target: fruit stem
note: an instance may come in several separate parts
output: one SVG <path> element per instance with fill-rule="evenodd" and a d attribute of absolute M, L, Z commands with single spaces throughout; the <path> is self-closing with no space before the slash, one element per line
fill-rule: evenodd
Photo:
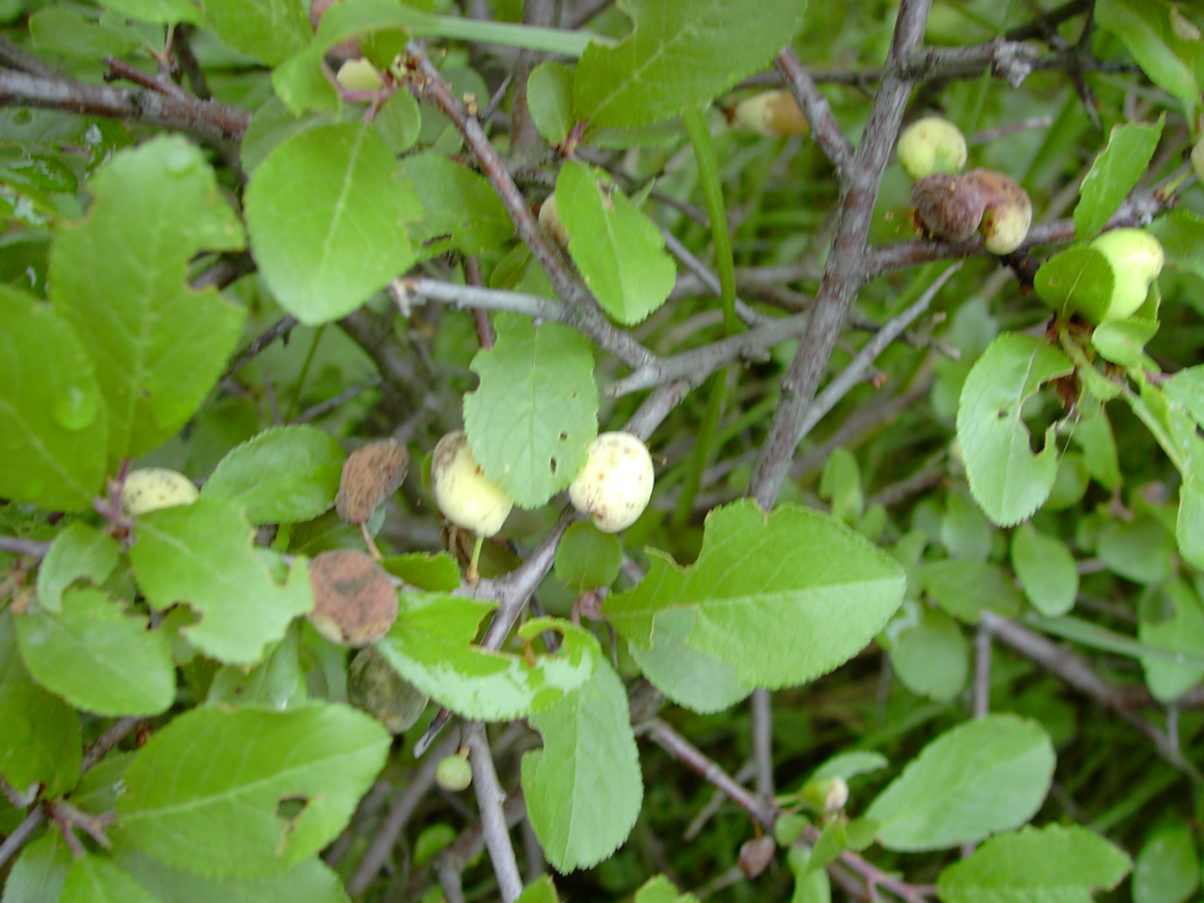
<path fill-rule="evenodd" d="M 479 558 L 482 550 L 485 537 L 481 534 L 474 534 L 475 538 L 475 543 L 472 555 L 466 573 L 466 579 L 470 585 L 475 586 L 479 581 L 480 577 L 478 569 Z"/>

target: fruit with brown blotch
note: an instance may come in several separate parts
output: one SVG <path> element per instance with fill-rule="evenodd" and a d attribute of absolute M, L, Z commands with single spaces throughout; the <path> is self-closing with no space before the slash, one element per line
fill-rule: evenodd
<path fill-rule="evenodd" d="M 909 125 L 900 135 L 896 148 L 897 157 L 903 169 L 913 181 L 924 178 L 934 173 L 950 173 L 960 171 L 967 161 L 967 144 L 964 136 L 956 125 L 940 117 L 932 116 L 919 119 Z"/>
<path fill-rule="evenodd" d="M 472 532 L 479 537 L 491 537 L 499 532 L 513 506 L 513 502 L 504 490 L 488 479 L 472 454 L 466 434 L 462 431 L 453 431 L 440 439 L 433 452 L 431 466 L 431 484 L 437 505 L 446 518 L 454 524 Z"/>
<path fill-rule="evenodd" d="M 811 128 L 791 91 L 776 89 L 763 92 L 740 101 L 731 116 L 735 123 L 767 137 L 782 137 L 808 134 Z"/>
<path fill-rule="evenodd" d="M 1007 175 L 992 170 L 976 169 L 963 173 L 935 173 L 919 180 L 912 186 L 911 199 L 919 221 L 928 235 L 948 241 L 966 241 L 978 230 L 983 234 L 985 248 L 993 254 L 1007 254 L 1019 249 L 1028 233 L 1032 214 L 1031 201 L 1022 187 Z"/>
<path fill-rule="evenodd" d="M 366 523 L 372 516 L 378 506 L 396 492 L 406 476 L 409 457 L 407 450 L 396 439 L 388 438 L 371 442 L 352 452 L 344 463 L 335 504 L 338 515 L 347 522 L 358 525 Z"/>
<path fill-rule="evenodd" d="M 324 637 L 334 643 L 355 648 L 367 646 L 383 637 L 394 623 L 398 613 L 398 595 L 388 575 L 368 554 L 348 549 L 337 549 L 320 553 L 309 562 L 309 573 L 314 602 L 309 618 L 315 629 Z"/>
<path fill-rule="evenodd" d="M 183 474 L 167 468 L 150 467 L 131 470 L 127 475 L 120 492 L 120 507 L 123 515 L 133 517 L 164 508 L 191 504 L 199 498 L 199 491 L 193 482 Z"/>
<path fill-rule="evenodd" d="M 647 447 L 638 437 L 626 432 L 607 432 L 598 435 L 589 445 L 585 464 L 568 488 L 570 500 L 577 510 L 590 516 L 595 526 L 603 532 L 614 533 L 627 528 L 637 520 L 648 504 L 654 484 L 654 469 Z"/>
<path fill-rule="evenodd" d="M 363 58 L 347 59 L 339 68 L 335 78 L 341 86 L 350 91 L 374 92 L 379 90 L 383 85 L 383 81 L 380 71 L 369 61 Z"/>

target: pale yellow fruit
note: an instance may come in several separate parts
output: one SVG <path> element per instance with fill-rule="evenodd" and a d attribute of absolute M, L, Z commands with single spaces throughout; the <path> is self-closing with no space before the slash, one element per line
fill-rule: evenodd
<path fill-rule="evenodd" d="M 609 533 L 619 532 L 634 523 L 647 507 L 654 484 L 654 469 L 648 449 L 640 439 L 627 432 L 607 432 L 597 436 L 589 446 L 585 465 L 569 487 L 569 499 L 577 510 L 588 515 L 599 530 Z"/>
<path fill-rule="evenodd" d="M 901 133 L 897 146 L 897 157 L 906 174 L 914 181 L 935 173 L 957 172 L 965 165 L 967 158 L 967 144 L 964 136 L 956 125 L 940 117 L 925 117 L 914 122 Z"/>
<path fill-rule="evenodd" d="M 383 84 L 381 75 L 374 65 L 366 59 L 359 58 L 346 61 L 340 66 L 336 78 L 340 85 L 349 90 L 370 92 L 379 90 Z"/>
<path fill-rule="evenodd" d="M 124 515 L 134 517 L 159 509 L 191 504 L 199 498 L 199 491 L 193 482 L 183 474 L 167 468 L 150 467 L 129 471 L 123 485 L 120 497 L 121 510 Z"/>
<path fill-rule="evenodd" d="M 547 197 L 541 206 L 538 219 L 541 227 L 550 237 L 562 247 L 567 248 L 569 243 L 569 236 L 558 213 L 558 208 L 554 194 Z"/>
<path fill-rule="evenodd" d="M 786 90 L 779 89 L 764 92 L 743 100 L 737 104 L 733 116 L 735 123 L 767 137 L 781 137 L 806 134 L 810 131 L 809 124 L 792 94 Z"/>
<path fill-rule="evenodd" d="M 1111 264 L 1115 275 L 1114 290 L 1109 306 L 1101 321 L 1126 319 L 1138 310 L 1145 301 L 1152 281 L 1160 274 L 1165 261 L 1164 251 L 1158 240 L 1146 230 L 1135 228 L 1117 228 L 1103 234 L 1090 243 L 1090 247 L 1104 254 Z"/>
<path fill-rule="evenodd" d="M 452 431 L 440 440 L 433 453 L 431 468 L 431 482 L 437 505 L 446 518 L 454 524 L 482 537 L 491 537 L 500 530 L 512 508 L 513 502 L 504 490 L 488 479 L 472 454 L 464 431 Z"/>

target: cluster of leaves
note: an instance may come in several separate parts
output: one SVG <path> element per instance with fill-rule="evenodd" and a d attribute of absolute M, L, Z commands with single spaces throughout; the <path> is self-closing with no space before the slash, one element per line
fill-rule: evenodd
<path fill-rule="evenodd" d="M 1129 875 L 1137 903 L 1185 903 L 1200 885 L 1198 786 L 1204 644 L 1203 370 L 1199 367 L 1204 202 L 1180 164 L 1197 136 L 1204 54 L 1193 9 L 1155 0 L 1100 0 L 1039 15 L 1051 64 L 1020 87 L 966 76 L 966 62 L 1023 21 L 987 2 L 898 5 L 946 49 L 915 100 L 986 136 L 972 152 L 1023 183 L 1050 221 L 1008 262 L 900 233 L 907 180 L 871 151 L 892 143 L 904 109 L 871 111 L 861 91 L 892 35 L 881 9 L 810 8 L 800 1 L 634 0 L 591 12 L 588 29 L 523 25 L 524 4 L 498 1 L 485 20 L 437 0 L 341 0 L 314 25 L 298 0 L 16 0 L 2 5 L 0 153 L 0 534 L 0 868 L 8 868 L 3 901 L 339 900 L 462 895 L 461 873 L 478 882 L 474 895 L 540 903 L 565 895 L 659 903 L 688 899 L 659 871 L 734 900 L 775 895 L 825 903 L 832 884 L 950 902 L 1086 899 Z M 524 509 L 486 552 L 479 585 L 462 584 L 457 536 L 443 537 L 418 473 L 359 530 L 333 511 L 346 446 L 393 433 L 419 458 L 461 421 L 481 469 Z M 434 704 L 401 741 L 347 701 L 347 652 L 313 631 L 307 561 L 325 549 L 360 546 L 368 533 L 398 587 L 400 616 L 372 651 Z M 664 463 L 653 506 L 621 540 L 553 510 L 601 423 L 649 437 Z M 718 111 L 786 47 L 811 70 L 851 68 L 827 96 L 802 94 L 817 140 L 772 140 L 730 128 Z M 1172 267 L 1133 317 L 1094 326 L 1068 315 L 1108 295 L 1119 274 L 1089 242 L 1108 226 L 1153 218 Z M 525 728 L 472 757 L 482 828 L 433 794 L 430 744 L 445 717 Z M 798 389 L 793 355 L 860 376 L 872 350 L 878 371 L 835 394 L 783 452 L 769 440 Z M 196 503 L 127 518 L 116 501 L 130 463 L 174 466 L 204 484 Z M 493 764 L 557 877 L 518 885 Z M 783 861 L 754 882 L 715 873 L 761 828 L 771 828 Z M 804 307 L 820 322 L 842 278 L 857 299 L 845 347 L 819 346 Z M 694 771 L 739 803 L 697 822 L 695 843 L 661 850 L 706 803 Z M 862 270 L 846 275 L 835 261 L 859 220 L 895 261 L 854 246 Z M 398 843 L 398 811 L 411 833 L 393 879 L 377 880 L 376 838 Z M 364 56 L 380 75 L 376 90 L 347 89 L 334 76 L 341 59 Z M 754 734 L 760 795 L 733 780 Z M 774 455 L 791 476 L 759 507 Z M 952 277 L 924 264 L 965 254 L 973 259 Z M 910 61 L 893 55 L 882 84 L 909 77 Z M 863 133 L 864 155 L 841 152 L 843 134 Z M 1073 221 L 1055 220 L 1057 198 L 1074 196 Z M 1043 242 L 1059 250 L 1037 269 L 1029 254 Z M 873 345 L 907 317 L 907 340 Z M 1166 731 L 1136 710 L 1166 705 Z M 135 92 L 100 85 L 102 74 L 140 84 Z M 529 22 L 558 5 L 526 0 Z M 755 693 L 751 728 L 736 707 Z M 1095 44 L 1060 54 L 1083 31 Z M 110 751 L 136 725 L 140 741 Z M 475 863 L 484 830 L 491 861 Z"/>

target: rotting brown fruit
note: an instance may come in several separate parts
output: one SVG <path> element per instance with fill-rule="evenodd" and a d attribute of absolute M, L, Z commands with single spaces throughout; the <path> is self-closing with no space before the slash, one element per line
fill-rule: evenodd
<path fill-rule="evenodd" d="M 366 523 L 379 505 L 397 491 L 407 473 L 409 456 L 407 450 L 395 439 L 389 438 L 371 442 L 351 453 L 344 464 L 335 503 L 338 515 L 348 522 L 357 525 Z"/>
<path fill-rule="evenodd" d="M 357 648 L 369 645 L 385 635 L 397 617 L 398 597 L 387 573 L 365 553 L 348 549 L 338 549 L 321 553 L 309 562 L 309 574 L 315 605 L 309 616 L 311 623 L 322 636 L 337 644 Z"/>
<path fill-rule="evenodd" d="M 421 716 L 429 700 L 428 696 L 400 675 L 376 648 L 366 648 L 356 654 L 348 669 L 347 696 L 350 704 L 370 714 L 395 736 L 411 728 Z"/>
<path fill-rule="evenodd" d="M 937 173 L 919 180 L 912 186 L 911 197 L 919 222 L 928 235 L 948 241 L 967 241 L 977 231 L 983 232 L 985 249 L 995 254 L 1007 254 L 1018 249 L 1027 235 L 1031 223 L 1032 207 L 1027 192 L 1009 176 L 992 170 L 976 169 L 963 173 Z"/>

